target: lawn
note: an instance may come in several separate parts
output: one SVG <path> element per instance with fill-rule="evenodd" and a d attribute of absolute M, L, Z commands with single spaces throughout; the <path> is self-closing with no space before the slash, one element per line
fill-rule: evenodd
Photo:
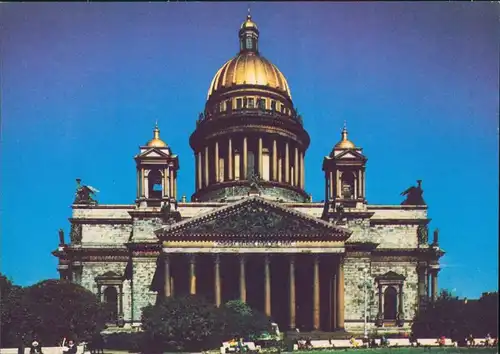
<path fill-rule="evenodd" d="M 381 354 L 385 353 L 398 354 L 418 354 L 423 353 L 430 354 L 457 354 L 461 353 L 472 354 L 487 354 L 498 353 L 498 348 L 494 347 L 486 348 L 442 348 L 438 347 L 424 348 L 392 348 L 387 348 L 365 349 L 344 349 L 330 350 L 320 351 L 321 354 L 337 354 L 340 352 L 350 352 L 360 354 Z M 304 354 L 318 354 L 318 351 L 301 351 L 297 353 Z"/>

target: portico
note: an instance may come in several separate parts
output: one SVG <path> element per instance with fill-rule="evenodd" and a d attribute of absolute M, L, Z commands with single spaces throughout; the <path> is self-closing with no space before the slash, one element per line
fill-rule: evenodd
<path fill-rule="evenodd" d="M 272 202 L 256 197 L 248 197 L 231 205 L 224 210 L 211 213 L 168 227 L 157 232 L 163 243 L 163 274 L 164 296 L 174 296 L 178 294 L 199 294 L 213 300 L 217 306 L 230 300 L 239 299 L 271 317 L 283 327 L 319 330 L 344 329 L 344 280 L 342 266 L 345 240 L 349 237 L 349 231 L 297 212 L 283 214 L 284 208 Z M 240 223 L 246 223 L 245 233 L 239 232 Z M 293 234 L 290 227 L 295 227 Z M 176 291 L 172 291 L 174 283 Z"/>

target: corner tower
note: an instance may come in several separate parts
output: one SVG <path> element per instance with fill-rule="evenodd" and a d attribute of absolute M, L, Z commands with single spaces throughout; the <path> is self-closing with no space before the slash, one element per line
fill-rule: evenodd
<path fill-rule="evenodd" d="M 169 201 L 174 203 L 177 198 L 177 172 L 179 168 L 178 156 L 173 154 L 170 148 L 160 137 L 160 131 L 156 123 L 153 133 L 153 138 L 146 143 L 146 145 L 140 147 L 140 153 L 135 157 L 137 172 L 137 198 L 136 202 L 141 206 L 158 207 L 163 205 L 163 203 Z"/>
<path fill-rule="evenodd" d="M 195 155 L 195 192 L 191 198 L 195 201 L 216 201 L 238 199 L 251 193 L 257 193 L 266 198 L 281 201 L 305 202 L 308 198 L 305 188 L 305 177 L 304 158 L 310 139 L 293 104 L 287 80 L 277 67 L 262 56 L 259 51 L 259 29 L 249 14 L 239 29 L 239 53 L 223 65 L 216 73 L 210 85 L 204 111 L 196 122 L 196 128 L 190 138 L 190 143 Z"/>
<path fill-rule="evenodd" d="M 365 195 L 365 170 L 367 159 L 362 152 L 362 148 L 356 146 L 353 142 L 348 139 L 348 132 L 345 123 L 341 135 L 341 139 L 334 147 L 330 155 L 324 158 L 323 167 L 325 174 L 325 201 L 334 204 L 342 204 L 353 207 L 359 202 L 366 203 Z"/>

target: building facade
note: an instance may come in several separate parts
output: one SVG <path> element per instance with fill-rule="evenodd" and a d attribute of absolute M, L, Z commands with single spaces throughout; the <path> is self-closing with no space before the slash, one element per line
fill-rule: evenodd
<path fill-rule="evenodd" d="M 240 52 L 217 71 L 210 85 L 205 108 L 196 121 L 196 127 L 189 140 L 195 156 L 195 187 L 190 202 L 176 194 L 180 159 L 161 138 L 158 126 L 153 130 L 153 138 L 141 147 L 135 158 L 137 175 L 135 203 L 128 205 L 99 205 L 92 197 L 94 188 L 79 184 L 72 210 L 70 239 L 67 243 L 61 230 L 58 250 L 53 253 L 59 260 L 60 277 L 78 283 L 96 294 L 101 301 L 112 303 L 116 311 L 113 319 L 120 328 L 140 325 L 142 307 L 165 297 L 196 294 L 205 296 L 218 306 L 229 300 L 240 299 L 268 315 L 283 328 L 309 330 L 362 332 L 365 325 L 383 330 L 407 330 L 416 311 L 437 296 L 440 251 L 436 229 L 432 245 L 428 240 L 428 217 L 420 183 L 403 193 L 406 198 L 401 205 L 372 205 L 367 203 L 365 186 L 367 161 L 362 149 L 350 140 L 345 126 L 338 142 L 324 159 L 324 202 L 313 202 L 305 189 L 305 157 L 310 139 L 295 108 L 286 78 L 272 63 L 259 54 L 259 29 L 249 14 L 239 30 Z"/>

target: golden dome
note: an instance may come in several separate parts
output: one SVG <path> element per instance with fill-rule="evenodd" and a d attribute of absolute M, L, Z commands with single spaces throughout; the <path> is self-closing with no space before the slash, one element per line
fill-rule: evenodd
<path fill-rule="evenodd" d="M 346 127 L 344 124 L 344 127 L 342 131 L 342 136 L 341 141 L 336 144 L 335 147 L 337 149 L 355 149 L 355 144 L 349 140 L 348 139 L 348 132 Z"/>
<path fill-rule="evenodd" d="M 247 18 L 243 23 L 242 22 L 241 29 L 247 29 L 251 28 L 258 29 L 256 23 L 252 21 L 250 13 L 249 15 L 248 13 Z"/>
<path fill-rule="evenodd" d="M 159 135 L 160 131 L 157 124 L 155 125 L 155 129 L 153 130 L 154 136 L 147 144 L 148 147 L 158 147 L 162 148 L 167 147 L 167 144 L 162 140 L 161 140 Z"/>
<path fill-rule="evenodd" d="M 286 79 L 277 67 L 266 59 L 256 53 L 250 52 L 245 53 L 241 53 L 224 64 L 217 72 L 213 79 L 209 89 L 207 99 L 218 90 L 242 85 L 253 85 L 264 86 L 279 90 L 291 99 L 291 93 Z"/>

